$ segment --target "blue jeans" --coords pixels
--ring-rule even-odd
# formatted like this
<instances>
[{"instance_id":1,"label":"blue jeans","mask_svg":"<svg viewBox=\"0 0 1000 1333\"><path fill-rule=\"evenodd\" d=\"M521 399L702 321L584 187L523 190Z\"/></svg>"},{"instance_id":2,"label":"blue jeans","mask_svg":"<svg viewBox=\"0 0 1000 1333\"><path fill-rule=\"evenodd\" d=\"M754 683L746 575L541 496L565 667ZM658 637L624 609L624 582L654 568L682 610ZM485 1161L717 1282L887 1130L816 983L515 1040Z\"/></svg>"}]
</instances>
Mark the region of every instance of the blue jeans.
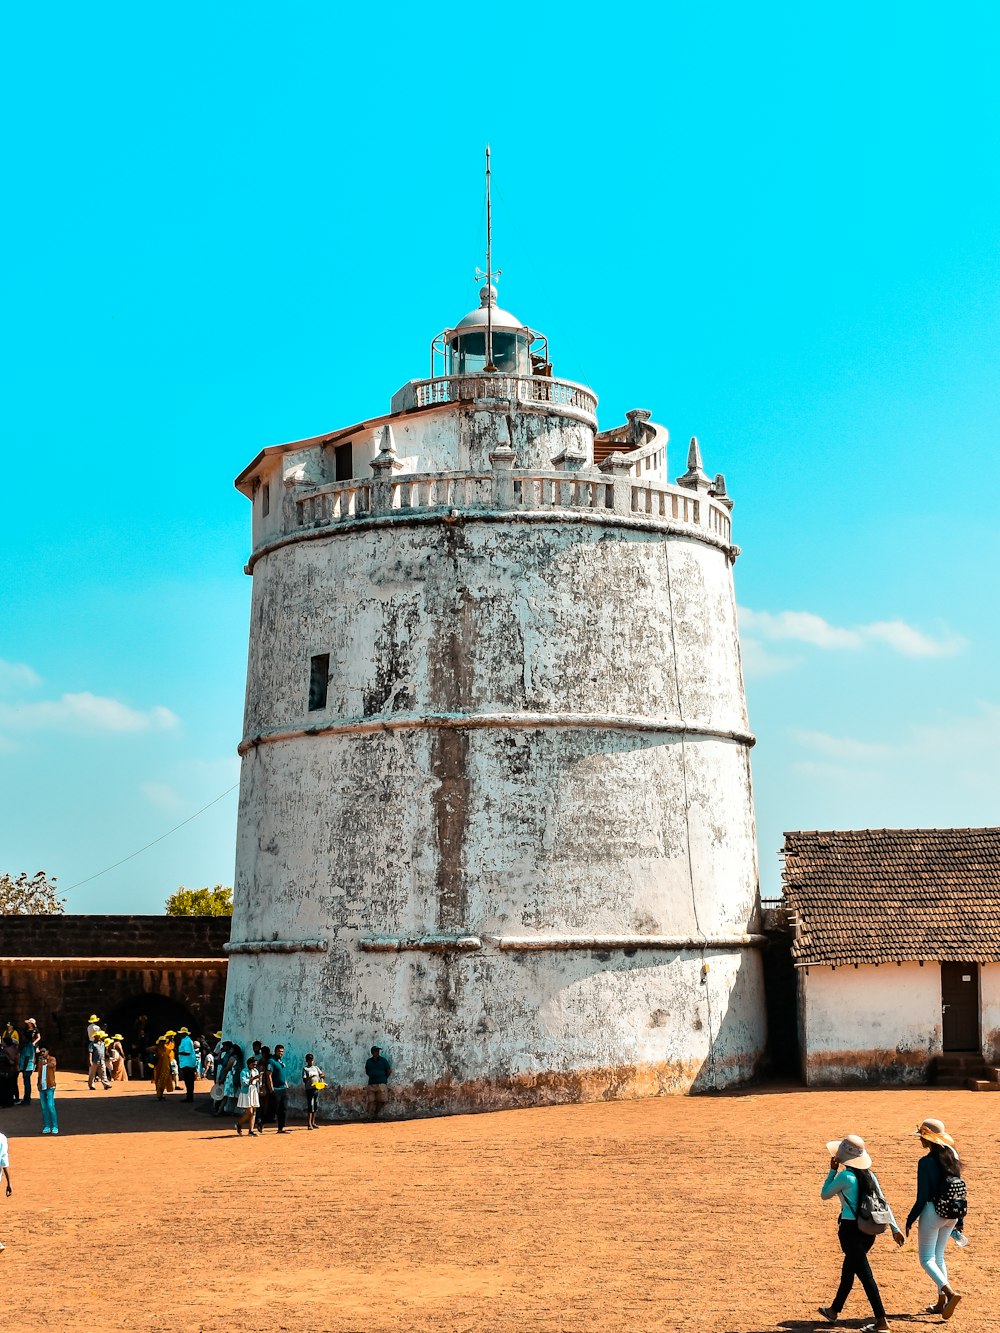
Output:
<instances>
[{"instance_id":1,"label":"blue jeans","mask_svg":"<svg viewBox=\"0 0 1000 1333\"><path fill-rule=\"evenodd\" d=\"M929 1202L924 1207L918 1217L918 1246L919 1260L924 1270L934 1282L939 1294L942 1287L948 1284L948 1276L945 1258L945 1247L952 1230L957 1224L955 1219L942 1218L937 1213L933 1202Z\"/></svg>"},{"instance_id":2,"label":"blue jeans","mask_svg":"<svg viewBox=\"0 0 1000 1333\"><path fill-rule=\"evenodd\" d=\"M25 1104L31 1102L31 1090L32 1080L34 1073L34 1066L21 1065L21 1071L24 1088L22 1100Z\"/></svg>"},{"instance_id":3,"label":"blue jeans","mask_svg":"<svg viewBox=\"0 0 1000 1333\"><path fill-rule=\"evenodd\" d=\"M40 1091L39 1096L43 1123L43 1127L54 1131L58 1130L55 1100L56 1088L48 1088Z\"/></svg>"}]
</instances>

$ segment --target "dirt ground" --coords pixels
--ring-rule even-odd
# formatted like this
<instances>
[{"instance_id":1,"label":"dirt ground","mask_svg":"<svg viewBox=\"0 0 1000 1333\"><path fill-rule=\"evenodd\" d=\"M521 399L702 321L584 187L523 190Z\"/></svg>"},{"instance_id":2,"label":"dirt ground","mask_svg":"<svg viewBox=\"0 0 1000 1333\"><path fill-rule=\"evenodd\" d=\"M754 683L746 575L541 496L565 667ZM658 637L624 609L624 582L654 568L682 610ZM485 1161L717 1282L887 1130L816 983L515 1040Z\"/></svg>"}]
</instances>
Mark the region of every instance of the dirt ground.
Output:
<instances>
[{"instance_id":1,"label":"dirt ground","mask_svg":"<svg viewBox=\"0 0 1000 1333\"><path fill-rule=\"evenodd\" d=\"M595 1333L600 1330L706 1330L710 1333L779 1333L825 1327L814 1312L833 1296L839 1271L834 1206L818 1199L828 1162L824 1141L854 1131L866 1137L884 1188L901 1221L912 1202L919 1144L908 1134L925 1115L940 1116L955 1133L968 1168L971 1245L948 1251L953 1280L963 1297L951 1329L1000 1329L997 1295L1000 1272L1000 1096L950 1090L819 1092L766 1087L734 1095L612 1103L369 1125L341 1125L248 1139L175 1095L159 1104L146 1084L89 1092L81 1075L59 1075L59 1138L42 1137L38 1103L0 1113L0 1129L9 1135L14 1196L0 1200L1 1257L10 1329L162 1330L219 1333L294 1330L298 1333L394 1333L412 1330ZM919 1312L934 1292L918 1266L914 1233L901 1251L883 1236L872 1251L875 1269L893 1326L915 1329L941 1323ZM869 1317L862 1291L855 1289L842 1325L856 1328Z\"/></svg>"}]
</instances>

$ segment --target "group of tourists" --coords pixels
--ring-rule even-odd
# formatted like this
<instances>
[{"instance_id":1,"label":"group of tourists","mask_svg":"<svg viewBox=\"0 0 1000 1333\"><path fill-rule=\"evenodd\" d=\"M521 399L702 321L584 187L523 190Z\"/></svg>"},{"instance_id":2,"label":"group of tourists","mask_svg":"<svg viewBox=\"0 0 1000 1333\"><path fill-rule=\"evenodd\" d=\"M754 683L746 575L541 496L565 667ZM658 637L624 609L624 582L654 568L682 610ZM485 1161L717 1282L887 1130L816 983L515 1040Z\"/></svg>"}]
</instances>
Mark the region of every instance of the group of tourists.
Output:
<instances>
[{"instance_id":1,"label":"group of tourists","mask_svg":"<svg viewBox=\"0 0 1000 1333\"><path fill-rule=\"evenodd\" d=\"M831 1325L838 1321L856 1278L860 1279L875 1319L863 1328L870 1333L884 1333L890 1326L868 1256L878 1234L890 1229L896 1244L902 1247L914 1224L918 1226L918 1252L920 1264L935 1286L936 1300L924 1312L951 1319L961 1298L949 1282L945 1253L949 1238L960 1247L965 1245L964 1222L967 1215L967 1192L955 1141L939 1119L927 1118L913 1131L927 1152L918 1162L916 1198L905 1221L905 1233L898 1225L872 1168L872 1160L861 1137L853 1133L825 1145L831 1154L830 1168L821 1190L822 1199L840 1199L838 1237L843 1258L840 1286L831 1304L818 1310Z\"/></svg>"},{"instance_id":2,"label":"group of tourists","mask_svg":"<svg viewBox=\"0 0 1000 1333\"><path fill-rule=\"evenodd\" d=\"M98 1080L107 1091L116 1082L128 1081L129 1075L127 1070L123 1035L119 1033L109 1034L102 1030L97 1014L92 1014L88 1022L87 1039L88 1089L94 1090Z\"/></svg>"},{"instance_id":3,"label":"group of tourists","mask_svg":"<svg viewBox=\"0 0 1000 1333\"><path fill-rule=\"evenodd\" d=\"M34 1075L40 1036L35 1019L29 1018L22 1024L20 1032L12 1019L8 1019L0 1036L0 1107L9 1107L30 1102L32 1079Z\"/></svg>"},{"instance_id":4,"label":"group of tourists","mask_svg":"<svg viewBox=\"0 0 1000 1333\"><path fill-rule=\"evenodd\" d=\"M284 1045L279 1042L272 1048L255 1039L248 1054L237 1043L226 1040L220 1042L215 1063L216 1072L211 1093L214 1115L238 1115L234 1125L239 1136L246 1130L250 1138L262 1134L266 1125L273 1123L278 1134L286 1132L287 1104L289 1088ZM309 1111L307 1128L317 1128L316 1116L319 1094L326 1085L322 1073L310 1052L304 1062L303 1082L306 1092Z\"/></svg>"},{"instance_id":5,"label":"group of tourists","mask_svg":"<svg viewBox=\"0 0 1000 1333\"><path fill-rule=\"evenodd\" d=\"M195 1082L200 1078L212 1078L214 1073L214 1056L207 1037L195 1039L187 1026L175 1030L170 1029L158 1038L150 1051L148 1064L158 1100L163 1100L167 1092L178 1091L182 1086L185 1091L184 1101L193 1103ZM222 1033L216 1033L216 1041Z\"/></svg>"},{"instance_id":6,"label":"group of tourists","mask_svg":"<svg viewBox=\"0 0 1000 1333\"><path fill-rule=\"evenodd\" d=\"M279 1134L285 1132L289 1086L284 1044L278 1043L272 1048L255 1039L248 1054L235 1042L222 1039L214 1053L215 1074L211 1091L214 1115L238 1115L235 1125L236 1133L255 1137L262 1133L266 1125L274 1123ZM376 1119L388 1103L388 1081L392 1071L390 1063L377 1046L373 1046L365 1067L367 1080L366 1103L369 1119ZM307 1130L317 1129L320 1096L327 1086L324 1073L312 1052L307 1052L303 1062L302 1081L307 1113Z\"/></svg>"},{"instance_id":7,"label":"group of tourists","mask_svg":"<svg viewBox=\"0 0 1000 1333\"><path fill-rule=\"evenodd\" d=\"M44 1045L35 1018L27 1018L19 1031L9 1018L0 1036L0 1107L30 1106L33 1087L37 1090L43 1125L43 1134L59 1134L55 1105L56 1075L57 1062Z\"/></svg>"}]
</instances>

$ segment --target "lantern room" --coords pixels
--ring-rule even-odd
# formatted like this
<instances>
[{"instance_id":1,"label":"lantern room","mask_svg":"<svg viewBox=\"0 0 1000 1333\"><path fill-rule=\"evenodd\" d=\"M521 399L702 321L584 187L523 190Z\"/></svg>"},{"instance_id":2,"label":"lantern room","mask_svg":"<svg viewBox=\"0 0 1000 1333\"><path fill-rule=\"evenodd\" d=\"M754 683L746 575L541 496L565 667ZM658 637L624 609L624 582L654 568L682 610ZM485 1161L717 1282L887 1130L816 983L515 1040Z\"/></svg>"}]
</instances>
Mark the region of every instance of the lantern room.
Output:
<instances>
[{"instance_id":1,"label":"lantern room","mask_svg":"<svg viewBox=\"0 0 1000 1333\"><path fill-rule=\"evenodd\" d=\"M513 314L497 306L497 291L493 285L484 285L480 293L480 307L465 316L455 328L443 330L431 343L431 376L459 376L498 373L520 376L551 376L547 338L520 322Z\"/></svg>"}]
</instances>

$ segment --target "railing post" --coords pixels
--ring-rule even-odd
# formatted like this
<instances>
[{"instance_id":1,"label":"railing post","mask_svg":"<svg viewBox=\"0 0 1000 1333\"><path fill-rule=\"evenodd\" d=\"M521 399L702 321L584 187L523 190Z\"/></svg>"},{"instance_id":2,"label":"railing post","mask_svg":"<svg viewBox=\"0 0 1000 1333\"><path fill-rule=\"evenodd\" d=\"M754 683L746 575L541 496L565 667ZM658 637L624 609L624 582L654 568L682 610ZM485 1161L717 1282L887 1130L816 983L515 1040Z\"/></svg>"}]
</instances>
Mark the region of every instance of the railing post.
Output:
<instances>
[{"instance_id":1,"label":"railing post","mask_svg":"<svg viewBox=\"0 0 1000 1333\"><path fill-rule=\"evenodd\" d=\"M516 459L516 452L508 444L497 447L489 456L492 468L492 508L500 510L509 510L514 508L514 490L513 469Z\"/></svg>"},{"instance_id":2,"label":"railing post","mask_svg":"<svg viewBox=\"0 0 1000 1333\"><path fill-rule=\"evenodd\" d=\"M599 471L611 475L613 482L613 513L620 515L630 515L632 511L632 486L631 463L620 454L612 453L599 466Z\"/></svg>"},{"instance_id":3,"label":"railing post","mask_svg":"<svg viewBox=\"0 0 1000 1333\"><path fill-rule=\"evenodd\" d=\"M373 480L371 486L371 511L376 514L390 512L393 507L393 489L392 480L394 472L400 470L403 465L397 458L391 426L387 422L382 429L380 452L373 458L370 465L373 473Z\"/></svg>"}]
</instances>

